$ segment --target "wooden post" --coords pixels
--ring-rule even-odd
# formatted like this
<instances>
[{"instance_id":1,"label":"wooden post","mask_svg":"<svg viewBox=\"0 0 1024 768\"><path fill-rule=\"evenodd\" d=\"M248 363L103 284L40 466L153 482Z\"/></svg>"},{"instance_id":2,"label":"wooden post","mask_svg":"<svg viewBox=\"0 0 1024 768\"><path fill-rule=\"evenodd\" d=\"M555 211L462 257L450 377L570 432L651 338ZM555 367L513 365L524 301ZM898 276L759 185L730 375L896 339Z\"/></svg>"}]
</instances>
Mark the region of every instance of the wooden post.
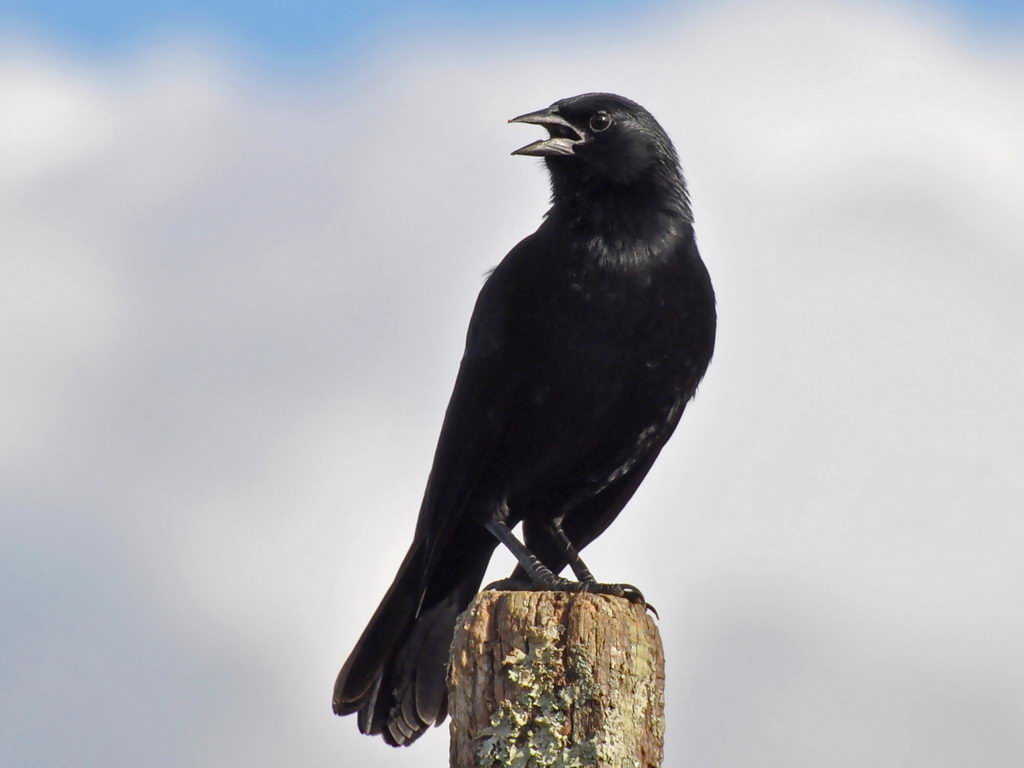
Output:
<instances>
[{"instance_id":1,"label":"wooden post","mask_svg":"<svg viewBox=\"0 0 1024 768\"><path fill-rule=\"evenodd\" d=\"M451 716L450 768L658 768L662 763L664 726L664 656L657 627L644 609L623 599L597 595L550 592L488 592L480 593L457 623L452 649L449 682L449 712Z\"/></svg>"}]
</instances>

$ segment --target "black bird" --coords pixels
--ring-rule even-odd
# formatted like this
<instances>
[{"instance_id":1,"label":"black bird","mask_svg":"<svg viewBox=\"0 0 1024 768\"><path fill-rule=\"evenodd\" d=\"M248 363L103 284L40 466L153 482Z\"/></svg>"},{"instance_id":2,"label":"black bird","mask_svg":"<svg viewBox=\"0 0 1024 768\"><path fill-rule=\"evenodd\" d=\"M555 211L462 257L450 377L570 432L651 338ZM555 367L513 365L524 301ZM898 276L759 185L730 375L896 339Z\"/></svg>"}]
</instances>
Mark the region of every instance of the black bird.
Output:
<instances>
[{"instance_id":1,"label":"black bird","mask_svg":"<svg viewBox=\"0 0 1024 768\"><path fill-rule=\"evenodd\" d=\"M446 665L456 619L477 592L493 551L499 542L510 548L520 564L500 587L606 593L643 601L639 591L625 584L598 584L577 553L606 529L631 497L676 426L708 366L714 346L716 319L713 289L695 242L689 198L672 142L650 113L638 104L613 94L593 93L560 100L550 107L509 121L544 126L551 136L512 153L544 158L551 177L552 205L539 229L516 246L493 271L480 292L470 323L464 355L442 428L411 547L389 589L338 676L332 701L335 714L357 713L360 732L381 735L389 745L408 745L447 716ZM557 576L569 564L579 582ZM525 545L511 531L521 521Z\"/></svg>"}]
</instances>

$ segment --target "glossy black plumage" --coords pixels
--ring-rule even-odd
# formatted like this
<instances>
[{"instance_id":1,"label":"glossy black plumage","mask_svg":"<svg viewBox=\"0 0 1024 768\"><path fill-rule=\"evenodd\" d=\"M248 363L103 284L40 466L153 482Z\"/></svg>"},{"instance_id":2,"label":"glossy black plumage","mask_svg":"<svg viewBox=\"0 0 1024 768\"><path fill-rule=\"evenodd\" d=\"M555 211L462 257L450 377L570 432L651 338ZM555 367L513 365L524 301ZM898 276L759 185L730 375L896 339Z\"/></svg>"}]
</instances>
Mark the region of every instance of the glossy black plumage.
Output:
<instances>
[{"instance_id":1,"label":"glossy black plumage","mask_svg":"<svg viewBox=\"0 0 1024 768\"><path fill-rule=\"evenodd\" d=\"M635 102L609 94L585 94L515 120L546 126L551 135L516 152L545 157L552 183L552 206L538 230L518 244L493 271L480 293L470 323L465 352L444 422L412 544L393 584L338 676L333 703L336 714L359 713L358 727L395 745L408 744L446 716L445 668L455 620L479 588L487 563L501 535L521 561L509 583L559 589L588 589L632 596L618 585L597 585L576 554L608 526L633 494L676 425L711 360L715 333L714 294L695 242L688 197L672 144L652 116ZM538 565L508 531L522 521L526 547L544 566ZM554 578L569 563L584 584Z\"/></svg>"}]
</instances>

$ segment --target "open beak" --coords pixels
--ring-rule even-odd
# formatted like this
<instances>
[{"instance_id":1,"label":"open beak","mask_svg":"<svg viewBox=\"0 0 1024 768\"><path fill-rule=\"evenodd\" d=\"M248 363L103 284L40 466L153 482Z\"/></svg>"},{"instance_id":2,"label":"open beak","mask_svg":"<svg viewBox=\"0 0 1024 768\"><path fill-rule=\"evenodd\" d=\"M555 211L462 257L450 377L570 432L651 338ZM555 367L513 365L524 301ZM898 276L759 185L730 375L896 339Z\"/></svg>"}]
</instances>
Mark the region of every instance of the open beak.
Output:
<instances>
[{"instance_id":1,"label":"open beak","mask_svg":"<svg viewBox=\"0 0 1024 768\"><path fill-rule=\"evenodd\" d=\"M511 155L521 155L546 157L574 155L574 147L586 138L571 124L558 114L556 109L552 107L511 118L508 123L523 123L539 125L546 127L550 135L549 139L536 141L512 152Z\"/></svg>"}]
</instances>

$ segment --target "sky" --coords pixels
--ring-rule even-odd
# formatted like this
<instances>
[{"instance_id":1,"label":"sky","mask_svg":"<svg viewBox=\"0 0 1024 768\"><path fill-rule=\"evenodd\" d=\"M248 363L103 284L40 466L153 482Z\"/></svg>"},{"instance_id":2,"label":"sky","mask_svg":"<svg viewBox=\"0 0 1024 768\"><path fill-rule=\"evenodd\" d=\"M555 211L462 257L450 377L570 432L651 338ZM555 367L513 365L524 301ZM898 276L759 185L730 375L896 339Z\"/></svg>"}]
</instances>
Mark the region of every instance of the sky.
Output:
<instances>
[{"instance_id":1,"label":"sky","mask_svg":"<svg viewBox=\"0 0 1024 768\"><path fill-rule=\"evenodd\" d=\"M487 34L491 30L528 34L555 28L569 37L582 29L608 29L637 18L649 18L676 5L662 0L523 0L513 3L484 0L448 0L426 3L413 0L350 0L285 3L275 0L184 0L172 4L150 0L128 4L109 0L78 4L60 0L28 0L0 8L0 20L13 29L54 38L62 44L96 56L132 50L169 35L187 34L214 37L272 68L301 69L307 74L328 63L349 62L413 37L456 31L462 35ZM1019 31L1024 22L1024 5L1015 0L926 0L918 6L925 11L939 10L952 15L961 23L991 32L1008 26ZM711 7L717 4L707 1L688 4L689 9Z\"/></svg>"},{"instance_id":2,"label":"sky","mask_svg":"<svg viewBox=\"0 0 1024 768\"><path fill-rule=\"evenodd\" d=\"M1013 5L733 0L689 6L543 5L446 4L427 16L409 4L182 6L97 4L88 19L69 5L42 2L0 11L0 326L0 522L0 749L11 766L444 766L448 734L437 728L408 750L392 750L329 712L334 676L391 579L409 540L474 298L486 272L541 220L549 191L540 161L508 155L537 134L506 119L584 90L618 91L649 107L675 141L691 189L699 244L717 290L720 324L716 356L696 399L635 499L585 557L600 579L636 583L659 609L667 659L666 765L1017 767L1024 763L1024 404L1024 281L1019 206L1024 194L1024 33ZM491 575L508 573L512 557L497 553Z\"/></svg>"}]
</instances>

